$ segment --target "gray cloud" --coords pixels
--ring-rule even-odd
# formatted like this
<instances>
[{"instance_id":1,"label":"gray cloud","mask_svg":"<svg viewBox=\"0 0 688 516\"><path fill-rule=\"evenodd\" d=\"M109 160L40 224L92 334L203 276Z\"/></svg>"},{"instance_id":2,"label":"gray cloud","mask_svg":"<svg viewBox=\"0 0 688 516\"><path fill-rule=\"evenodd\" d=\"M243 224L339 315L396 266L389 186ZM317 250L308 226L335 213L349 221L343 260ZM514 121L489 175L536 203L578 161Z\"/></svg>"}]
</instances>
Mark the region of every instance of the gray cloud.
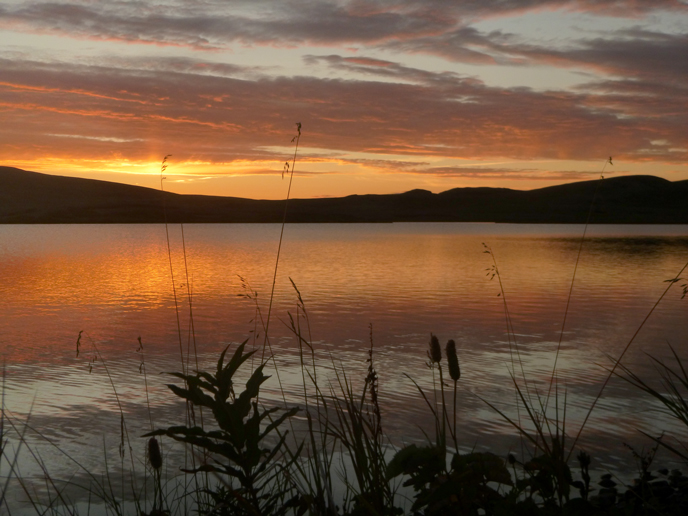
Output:
<instances>
[{"instance_id":1,"label":"gray cloud","mask_svg":"<svg viewBox=\"0 0 688 516\"><path fill-rule=\"evenodd\" d=\"M398 52L433 54L452 61L481 65L541 65L585 69L598 73L664 83L686 84L688 77L688 37L684 34L673 35L649 31L640 27L613 32L597 38L579 39L565 48L547 48L531 44L513 35L497 31L484 33L469 25L476 20L535 9L565 9L631 18L656 9L688 12L688 5L678 0L662 0L632 3L616 0L474 0L450 4L440 0L429 0L421 3L408 0L330 1L316 0L284 1L264 0L257 2L237 0L230 10L225 2L201 1L191 3L174 1L162 7L142 2L30 2L0 6L0 27L43 33L53 33L72 37L179 46L210 50L238 44L287 46L311 43L326 45L350 44L394 50ZM365 75L416 81L446 81L452 77L406 69L397 64L337 56L305 56L308 63L325 62L341 70ZM227 64L168 58L165 64L147 63L148 68L166 68L184 72L226 75L259 74L263 72Z\"/></svg>"},{"instance_id":2,"label":"gray cloud","mask_svg":"<svg viewBox=\"0 0 688 516\"><path fill-rule=\"evenodd\" d=\"M451 72L430 72L416 68L404 66L395 62L364 57L360 55L347 57L333 54L324 56L307 55L303 57L304 62L311 65L323 63L334 69L370 76L380 79L392 79L399 82L413 82L433 85L437 87L445 86L454 87L458 81L469 82L476 84L483 84L477 79Z\"/></svg>"},{"instance_id":3,"label":"gray cloud","mask_svg":"<svg viewBox=\"0 0 688 516\"><path fill-rule=\"evenodd\" d=\"M233 42L283 45L291 43L314 42L330 44L344 42L380 42L387 39L432 33L442 27L447 28L452 21L423 16L405 9L366 11L334 2L312 1L308 2L300 1L295 4L291 2L264 2L253 16L235 14L224 4L206 4L205 8L189 10L182 5L153 11L141 3L86 4L64 3L35 3L13 7L0 7L0 24L12 28L22 28L28 31L57 33L74 37L170 45L180 45L204 49L218 48Z\"/></svg>"},{"instance_id":4,"label":"gray cloud","mask_svg":"<svg viewBox=\"0 0 688 516\"><path fill-rule=\"evenodd\" d=\"M0 6L0 26L32 32L56 33L72 37L185 46L202 49L213 49L233 43L286 45L303 43L332 44L388 44L403 47L405 41L416 40L409 48L443 53L467 62L488 62L489 58L480 51L465 47L464 43L481 44L481 38L466 28L476 19L510 14L531 9L566 9L618 16L631 17L659 9L688 10L686 4L678 0L656 0L652 2L630 2L618 0L473 0L451 3L440 0L415 1L409 0L361 1L289 0L255 2L235 1L230 6L225 2L171 2L163 6L139 2L30 2L14 5Z\"/></svg>"},{"instance_id":5,"label":"gray cloud","mask_svg":"<svg viewBox=\"0 0 688 516\"><path fill-rule=\"evenodd\" d=\"M493 32L489 34L484 34L471 27L461 27L443 33L413 38L400 39L382 44L381 47L398 51L416 53L425 53L439 56L452 61L473 64L507 64L520 63L513 56L509 43L514 38L509 35L498 32Z\"/></svg>"},{"instance_id":6,"label":"gray cloud","mask_svg":"<svg viewBox=\"0 0 688 516\"><path fill-rule=\"evenodd\" d=\"M495 88L473 80L439 73L433 81L430 73L382 63L371 67L390 68L398 74L424 78L413 83L321 79L310 77L249 79L169 70L124 69L111 67L41 63L0 59L0 97L5 119L0 134L7 147L29 154L89 153L93 156L116 153L141 160L151 155L184 152L195 159L222 162L238 159L275 159L276 155L264 149L288 144L296 120L304 124L303 146L335 151L474 158L505 157L517 159L596 159L609 155L643 160L651 149L653 158L685 163L688 152L672 150L685 147L685 106L678 114L674 99L653 95L654 109L645 108L648 99L639 84L628 82L626 93L611 95L604 90L608 83L598 83L596 92L537 92L524 88ZM105 141L72 142L48 136L45 132L94 136L134 141ZM338 56L326 56L329 62L342 62ZM652 144L658 140L667 141L666 147Z\"/></svg>"},{"instance_id":7,"label":"gray cloud","mask_svg":"<svg viewBox=\"0 0 688 516\"><path fill-rule=\"evenodd\" d=\"M583 67L601 71L606 74L628 77L659 83L666 82L685 84L688 73L688 60L684 58L688 53L688 36L684 34L670 34L648 31L640 28L612 32L605 37L577 40L575 47L564 49L547 49L524 45L515 45L508 50L535 64L548 64L569 67Z\"/></svg>"},{"instance_id":8,"label":"gray cloud","mask_svg":"<svg viewBox=\"0 0 688 516\"><path fill-rule=\"evenodd\" d=\"M383 44L384 47L407 52L434 54L452 61L476 64L528 65L586 69L605 74L662 82L668 81L685 84L688 77L688 60L684 57L688 52L688 36L684 34L670 34L648 31L641 28L629 29L612 32L605 36L592 39L579 39L565 48L548 48L527 43L514 36L500 32L484 34L470 27L464 27L438 36L414 38Z\"/></svg>"}]
</instances>

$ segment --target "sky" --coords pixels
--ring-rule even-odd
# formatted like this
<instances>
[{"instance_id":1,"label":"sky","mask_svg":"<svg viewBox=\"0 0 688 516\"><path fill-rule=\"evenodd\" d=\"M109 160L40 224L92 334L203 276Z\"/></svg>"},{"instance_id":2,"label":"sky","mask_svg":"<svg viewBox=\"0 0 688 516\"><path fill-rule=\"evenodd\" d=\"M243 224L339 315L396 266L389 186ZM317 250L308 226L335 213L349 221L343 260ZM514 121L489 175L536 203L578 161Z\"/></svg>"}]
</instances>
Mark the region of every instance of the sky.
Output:
<instances>
[{"instance_id":1,"label":"sky","mask_svg":"<svg viewBox=\"0 0 688 516\"><path fill-rule=\"evenodd\" d=\"M527 190L557 184L624 175L651 174L674 181L688 179L688 0L279 0L43 1L1 0L0 11L0 164L39 172L112 181L161 188L161 159L171 154L162 184L166 191L270 199L284 198L289 184L283 167L294 158L298 121L301 125L291 196L304 198L399 192L420 188L438 192L457 187L501 187Z\"/></svg>"}]
</instances>

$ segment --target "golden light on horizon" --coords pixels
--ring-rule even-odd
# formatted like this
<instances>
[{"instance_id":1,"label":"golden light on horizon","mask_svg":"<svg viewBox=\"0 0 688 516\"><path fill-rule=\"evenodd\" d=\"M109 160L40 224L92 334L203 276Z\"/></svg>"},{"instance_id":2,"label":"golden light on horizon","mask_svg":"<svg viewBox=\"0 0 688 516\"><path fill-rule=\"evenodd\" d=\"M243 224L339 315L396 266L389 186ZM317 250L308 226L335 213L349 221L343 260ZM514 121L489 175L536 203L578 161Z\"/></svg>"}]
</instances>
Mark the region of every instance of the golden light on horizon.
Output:
<instances>
[{"instance_id":1,"label":"golden light on horizon","mask_svg":"<svg viewBox=\"0 0 688 516\"><path fill-rule=\"evenodd\" d=\"M487 160L449 158L428 158L424 160L395 155L367 153L350 153L346 155L307 154L309 148L297 156L292 197L337 197L355 194L375 194L400 193L415 188L425 189L436 193L458 187L502 187L527 190L562 183L598 178L604 166L604 160L592 162L553 160L534 160L526 162L511 159ZM293 159L293 154L285 153L278 159L237 159L226 162L196 159L180 153L179 158L173 153L167 162L164 187L166 191L182 194L214 195L263 199L282 199L286 194L287 185L282 178L284 163ZM58 175L102 180L159 189L161 163L165 154L139 160L127 159L120 156L108 159L54 157L18 160L6 164L25 170ZM630 163L615 159L613 167L605 167L604 176L647 174L644 162ZM670 163L654 163L654 169L672 181L681 179L684 167ZM270 149L275 155L279 149Z\"/></svg>"}]
</instances>

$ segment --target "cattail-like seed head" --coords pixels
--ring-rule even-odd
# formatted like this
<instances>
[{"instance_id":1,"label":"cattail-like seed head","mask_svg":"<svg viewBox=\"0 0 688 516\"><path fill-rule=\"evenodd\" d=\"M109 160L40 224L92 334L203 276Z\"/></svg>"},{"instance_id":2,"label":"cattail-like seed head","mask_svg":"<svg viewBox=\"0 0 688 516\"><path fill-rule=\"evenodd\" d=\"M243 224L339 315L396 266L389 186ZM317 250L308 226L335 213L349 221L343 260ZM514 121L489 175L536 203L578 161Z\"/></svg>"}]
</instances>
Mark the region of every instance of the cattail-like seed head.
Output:
<instances>
[{"instance_id":1,"label":"cattail-like seed head","mask_svg":"<svg viewBox=\"0 0 688 516\"><path fill-rule=\"evenodd\" d=\"M511 453L509 453L507 459L509 464L513 466L515 463L516 465L516 456Z\"/></svg>"},{"instance_id":2,"label":"cattail-like seed head","mask_svg":"<svg viewBox=\"0 0 688 516\"><path fill-rule=\"evenodd\" d=\"M148 442L148 459L151 466L153 468L156 470L160 469L162 466L162 457L158 441L155 437L151 437Z\"/></svg>"},{"instance_id":3,"label":"cattail-like seed head","mask_svg":"<svg viewBox=\"0 0 688 516\"><path fill-rule=\"evenodd\" d=\"M438 339L435 335L431 334L431 338L429 346L429 350L428 355L432 363L440 363L442 359L441 347Z\"/></svg>"},{"instance_id":4,"label":"cattail-like seed head","mask_svg":"<svg viewBox=\"0 0 688 516\"><path fill-rule=\"evenodd\" d=\"M455 382L459 380L460 376L460 368L457 354L455 341L450 339L447 343L446 348L446 352L449 372L451 379Z\"/></svg>"}]
</instances>

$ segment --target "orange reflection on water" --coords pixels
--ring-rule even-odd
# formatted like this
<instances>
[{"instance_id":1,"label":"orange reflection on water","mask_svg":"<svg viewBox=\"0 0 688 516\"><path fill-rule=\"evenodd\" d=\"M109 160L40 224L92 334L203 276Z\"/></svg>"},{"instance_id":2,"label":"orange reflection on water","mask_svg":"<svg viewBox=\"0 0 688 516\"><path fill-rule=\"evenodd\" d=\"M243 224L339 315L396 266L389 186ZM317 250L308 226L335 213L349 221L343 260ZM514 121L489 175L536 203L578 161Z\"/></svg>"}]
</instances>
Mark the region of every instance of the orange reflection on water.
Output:
<instances>
[{"instance_id":1,"label":"orange reflection on water","mask_svg":"<svg viewBox=\"0 0 688 516\"><path fill-rule=\"evenodd\" d=\"M296 295L289 278L298 286L310 318L310 328L302 318L304 333L309 328L323 386L335 381L333 367L341 368L357 386L366 375L371 322L386 432L405 438L422 438L421 428L430 432L427 408L405 373L429 390L433 379L425 363L429 333L456 340L461 362L461 431L467 442L505 452L514 445L513 432L479 398L487 399L514 416L514 392L511 374L521 377L521 364L531 386L547 391L583 228L464 224L287 225L278 272L270 328L271 342L286 398L297 404L303 390L296 337L288 330L288 311L296 318ZM142 364L145 358L148 392L158 425L178 423L177 405L165 386L170 380L163 372L178 371L192 347L187 289L191 292L200 368L213 367L222 348L248 338L252 348L253 329L260 329L253 300L245 298L238 274L249 280L258 295L257 302L266 320L280 228L276 225L185 225L186 261L179 226L169 226L174 290L172 284L165 228L161 225L0 226L0 291L5 315L0 322L1 354L7 366L7 401L11 409L26 414L35 396L34 417L67 434L93 441L119 421L110 381L115 385L130 422L143 433L147 420ZM583 248L558 361L560 388L566 392L568 423L572 429L581 422L606 373L607 354L616 357L685 260L688 240L678 235L687 228L663 228L675 236L652 236L658 228L593 228ZM634 434L636 428L655 429L654 415L647 416L648 402L619 382L610 383L586 438L588 446L599 449L610 439ZM623 362L640 374L651 374L644 350L665 358L670 351L659 343L669 340L685 356L682 339L688 329L686 306L678 290L668 296L641 333ZM267 401L281 400L282 393L273 370L263 392ZM491 280L492 255L484 253L483 241L490 245L501 275ZM501 278L514 333L507 336ZM83 329L81 354L76 356L76 338ZM635 231L637 236L620 238L614 231ZM144 354L137 352L139 336L144 344ZM180 317L177 325L175 293Z\"/></svg>"},{"instance_id":2,"label":"orange reflection on water","mask_svg":"<svg viewBox=\"0 0 688 516\"><path fill-rule=\"evenodd\" d=\"M490 245L497 263L515 330L543 341L557 341L580 241L570 234L539 236L530 227L519 233L511 227L497 232L494 225L393 225L287 225L278 274L273 316L283 318L295 308L296 296L289 279L293 280L302 293L319 338L343 346L347 339L367 341L368 323L373 322L381 340L397 334L434 332L447 338L465 335L483 342L505 339L504 307L497 276L491 280L492 255L483 253L483 240ZM43 349L58 353L65 340L52 337L51 332L74 336L82 329L106 340L122 335L138 335L162 345L177 329L174 294L182 312L183 326L188 326L188 291L192 296L198 328L207 345L217 347L215 335L240 337L248 332L254 309L250 301L237 297L242 291L238 275L248 279L257 293L262 310L266 312L280 227L276 225L185 225L186 262L183 255L179 226L170 227L172 267L177 292L173 292L165 229L157 225L105 226L7 226L3 228L4 250L0 264L6 314L4 329L16 343L28 340L21 334L27 327L33 337L5 357L11 362L40 357ZM652 238L628 244L613 238L592 238L583 248L569 311L569 330L604 328L630 330L627 323L643 316L678 269L685 240ZM272 331L285 334L283 324L276 324ZM127 347L131 339L117 340Z\"/></svg>"}]
</instances>

